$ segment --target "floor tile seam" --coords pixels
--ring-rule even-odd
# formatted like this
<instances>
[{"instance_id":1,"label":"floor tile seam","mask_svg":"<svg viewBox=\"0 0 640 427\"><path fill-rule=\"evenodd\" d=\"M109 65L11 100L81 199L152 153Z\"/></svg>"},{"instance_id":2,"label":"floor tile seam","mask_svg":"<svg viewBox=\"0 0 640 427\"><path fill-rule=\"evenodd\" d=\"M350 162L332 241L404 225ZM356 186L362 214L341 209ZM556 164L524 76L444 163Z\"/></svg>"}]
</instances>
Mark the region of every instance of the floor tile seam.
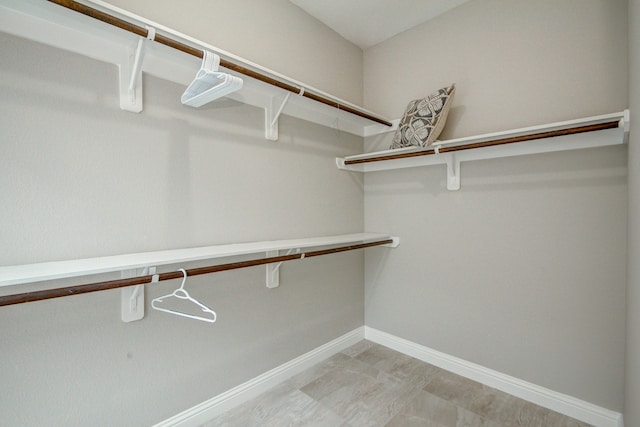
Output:
<instances>
[{"instance_id":1,"label":"floor tile seam","mask_svg":"<svg viewBox=\"0 0 640 427\"><path fill-rule=\"evenodd\" d=\"M501 425L505 421L503 419L482 413L476 409L470 404L465 404L465 402L458 400L454 398L448 398L444 396L437 394L426 388L430 385L426 384L422 390L423 392L454 405L456 407L471 413L487 421ZM496 415L500 414L502 410L501 408L496 408ZM506 397L513 397L507 394ZM505 402L499 405L503 406Z\"/></svg>"},{"instance_id":2,"label":"floor tile seam","mask_svg":"<svg viewBox=\"0 0 640 427\"><path fill-rule=\"evenodd\" d=\"M358 355L359 356L367 351L371 350L371 348L364 351L359 354L351 357L372 367L395 377L406 382L411 382L406 380L406 376L401 374L398 370L403 366L409 363L416 363L424 368L429 367L431 368L435 366L416 358L402 353L390 348L378 344L379 346L384 348L395 355L401 358L401 364L395 363L388 367L379 367L374 364L358 359ZM433 377L433 374L428 375Z\"/></svg>"},{"instance_id":3,"label":"floor tile seam","mask_svg":"<svg viewBox=\"0 0 640 427\"><path fill-rule=\"evenodd\" d=\"M427 397L433 403L437 402L440 407L436 409L452 411L452 415L456 415L455 416L456 427L460 418L460 411L463 410L470 412L449 400L441 397L435 394L422 390L420 392L429 396L421 396L422 398ZM428 421L434 422L439 423L431 417L427 416L421 416Z\"/></svg>"},{"instance_id":4,"label":"floor tile seam","mask_svg":"<svg viewBox=\"0 0 640 427\"><path fill-rule=\"evenodd\" d=\"M394 412L386 422L385 424L391 421L395 417L399 415L406 414L408 409L413 401L415 400L422 391L420 387L415 386L409 382L403 381L402 386L407 387L407 395L401 396L403 395L396 396L389 404L394 406ZM402 391L402 387L396 391L401 392Z\"/></svg>"},{"instance_id":5,"label":"floor tile seam","mask_svg":"<svg viewBox=\"0 0 640 427\"><path fill-rule=\"evenodd\" d=\"M345 423L347 426L351 426L348 422L346 418L333 410L333 409L320 400L319 400L308 394L300 389L296 390L298 391L306 396L314 402L324 411L326 411L334 415L341 420L342 420L344 426Z\"/></svg>"},{"instance_id":6,"label":"floor tile seam","mask_svg":"<svg viewBox=\"0 0 640 427\"><path fill-rule=\"evenodd\" d=\"M401 406L397 411L397 412L390 417L385 421L385 425L387 424L396 417L400 415L403 415L408 407L410 402L411 402L411 399L407 399Z\"/></svg>"},{"instance_id":7,"label":"floor tile seam","mask_svg":"<svg viewBox=\"0 0 640 427\"><path fill-rule=\"evenodd\" d=\"M383 427L389 427L389 424L395 419L399 417L403 417L405 418L417 420L423 422L430 422L429 427L452 427L450 426L446 426L440 423L419 416L400 414L398 414L388 421L387 422Z\"/></svg>"},{"instance_id":8,"label":"floor tile seam","mask_svg":"<svg viewBox=\"0 0 640 427\"><path fill-rule=\"evenodd\" d=\"M406 375L402 375L401 373L394 370L390 371L384 370L380 370L383 372L408 385L410 384L420 388L426 387L427 384L421 385L418 384L416 378L415 380L415 375L411 377L409 377L408 379Z\"/></svg>"},{"instance_id":9,"label":"floor tile seam","mask_svg":"<svg viewBox=\"0 0 640 427\"><path fill-rule=\"evenodd\" d=\"M460 410L465 411L470 413L476 416L481 419L483 423L488 422L497 427L506 427L503 423L502 421L494 419L470 410L461 406L457 405L456 406L457 410L457 414L458 420L460 417Z\"/></svg>"},{"instance_id":10,"label":"floor tile seam","mask_svg":"<svg viewBox=\"0 0 640 427\"><path fill-rule=\"evenodd\" d=\"M386 388L386 385L376 380L375 381L360 388L356 389L352 397L354 401L348 406L352 406L354 402L359 402L363 403L367 401L367 396L377 387L381 387ZM399 399L395 399L392 401L387 401L386 404L393 405L394 410L391 414L387 416L383 425L389 422L392 418L401 413L408 405L411 399L407 399L403 401ZM323 408L327 408L334 413L336 413L330 406L325 403L326 400L331 398L332 393L322 397L320 400L312 396L301 390L304 393L312 399L319 403ZM349 418L343 415L337 414L347 422ZM420 390L417 387L416 392Z\"/></svg>"},{"instance_id":11,"label":"floor tile seam","mask_svg":"<svg viewBox=\"0 0 640 427\"><path fill-rule=\"evenodd\" d=\"M329 372L325 375L331 378L331 376L339 376L342 374L348 374L351 378L345 383L336 382L337 387L334 386L332 390L326 395L320 398L325 398L343 389L351 389L357 392L358 397L364 394L372 387L379 383L380 383L378 376L372 376L367 373L363 372L337 368ZM300 388L305 388L317 381L322 380L323 376ZM330 380L325 383L330 384Z\"/></svg>"},{"instance_id":12,"label":"floor tile seam","mask_svg":"<svg viewBox=\"0 0 640 427\"><path fill-rule=\"evenodd\" d=\"M315 402L321 407L337 415L338 416L346 422L348 421L341 415L336 412L328 405L324 402L321 400L326 398L328 396L324 396L322 399L318 399L310 395L304 391L303 390L299 390L300 392L304 394Z\"/></svg>"},{"instance_id":13,"label":"floor tile seam","mask_svg":"<svg viewBox=\"0 0 640 427\"><path fill-rule=\"evenodd\" d=\"M357 357L366 351L368 350L364 350L356 354L348 354L343 351L339 353L342 354L346 356L351 358L355 358Z\"/></svg>"},{"instance_id":14,"label":"floor tile seam","mask_svg":"<svg viewBox=\"0 0 640 427\"><path fill-rule=\"evenodd\" d=\"M382 367L379 367L374 364L369 363L365 361L355 358L353 359L356 360L361 363L365 364L370 367L378 371L379 372L384 373L397 379L406 383L410 382L406 380L405 376L400 375L397 371L396 366L393 366L393 369L386 369Z\"/></svg>"},{"instance_id":15,"label":"floor tile seam","mask_svg":"<svg viewBox=\"0 0 640 427\"><path fill-rule=\"evenodd\" d=\"M488 421L501 426L509 426L512 424L503 424L506 422L510 423L515 422L517 423L512 426L519 426L527 427L517 422L516 418L508 417L505 420L504 408L499 408L495 411L495 415L488 415L468 406L470 405L457 404L456 402L456 406L481 418L486 421Z\"/></svg>"},{"instance_id":16,"label":"floor tile seam","mask_svg":"<svg viewBox=\"0 0 640 427\"><path fill-rule=\"evenodd\" d=\"M346 424L350 426L346 418L336 412L331 408L326 405L322 402L318 401L314 399L314 400L318 406L321 410L331 414L341 421L342 425Z\"/></svg>"}]
</instances>

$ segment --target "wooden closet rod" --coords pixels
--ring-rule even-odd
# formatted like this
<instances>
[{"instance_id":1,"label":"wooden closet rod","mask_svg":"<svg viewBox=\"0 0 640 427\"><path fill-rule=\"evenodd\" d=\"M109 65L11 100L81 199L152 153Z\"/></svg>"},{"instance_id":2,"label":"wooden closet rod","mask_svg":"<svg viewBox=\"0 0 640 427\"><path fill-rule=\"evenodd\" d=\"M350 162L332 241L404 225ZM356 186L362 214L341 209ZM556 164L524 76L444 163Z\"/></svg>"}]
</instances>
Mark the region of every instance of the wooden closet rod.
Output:
<instances>
[{"instance_id":1,"label":"wooden closet rod","mask_svg":"<svg viewBox=\"0 0 640 427\"><path fill-rule=\"evenodd\" d=\"M533 140L588 132L616 128L619 126L619 122L617 121L582 126L518 136L468 144L448 147L444 146L439 148L439 153L453 152L486 147L515 143ZM434 149L424 151L382 155L373 157L358 159L348 159L344 161L345 165L365 163L413 157L431 155L435 155Z\"/></svg>"},{"instance_id":2,"label":"wooden closet rod","mask_svg":"<svg viewBox=\"0 0 640 427\"><path fill-rule=\"evenodd\" d=\"M152 283L153 275L91 283L52 289L0 296L0 306L5 306L87 293L144 284ZM358 244L294 254L270 257L204 267L194 268L186 270L188 276L193 276L237 269L312 257L360 249L394 243L392 239L387 239L366 243ZM158 280L160 281L183 278L182 272L177 271L158 274Z\"/></svg>"},{"instance_id":3,"label":"wooden closet rod","mask_svg":"<svg viewBox=\"0 0 640 427\"><path fill-rule=\"evenodd\" d=\"M307 91L306 88L295 86L281 81L247 68L223 58L221 58L220 65L228 69L280 88L296 94L300 94L304 88L302 96L327 105L387 126L392 126L392 123L352 107ZM147 37L148 31L147 29L73 0L47 0L51 2L127 31L143 37ZM203 58L203 51L168 37L161 34L156 34L154 40L159 43L199 58Z\"/></svg>"}]
</instances>

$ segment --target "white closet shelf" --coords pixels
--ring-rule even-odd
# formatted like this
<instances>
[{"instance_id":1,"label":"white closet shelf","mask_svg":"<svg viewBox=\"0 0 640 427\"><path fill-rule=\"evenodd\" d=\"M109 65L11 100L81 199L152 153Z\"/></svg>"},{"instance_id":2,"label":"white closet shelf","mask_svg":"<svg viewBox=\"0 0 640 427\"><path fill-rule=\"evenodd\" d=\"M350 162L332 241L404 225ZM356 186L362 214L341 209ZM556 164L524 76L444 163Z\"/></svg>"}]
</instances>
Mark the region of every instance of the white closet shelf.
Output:
<instances>
[{"instance_id":1,"label":"white closet shelf","mask_svg":"<svg viewBox=\"0 0 640 427\"><path fill-rule=\"evenodd\" d=\"M621 112L549 124L436 142L428 148L412 147L374 152L335 159L339 169L358 172L371 172L443 164L447 166L447 189L452 190L460 189L460 162L516 156L606 146L623 144L627 142L629 129L629 110Z\"/></svg>"},{"instance_id":2,"label":"white closet shelf","mask_svg":"<svg viewBox=\"0 0 640 427\"><path fill-rule=\"evenodd\" d=\"M51 0L0 0L0 31L69 51L118 66L120 75L120 107L126 110L137 112L142 111L142 72L186 86L190 84L199 68L201 61L198 56L205 50L215 53L222 58L221 70L244 80L243 89L226 96L240 102L265 109L265 138L274 140L278 138L277 119L281 113L325 126L335 128L364 137L372 125L386 129L391 122L381 116L266 68L149 20L101 1L65 2L65 6L57 5ZM119 23L109 24L73 10L68 7L80 8L85 7L116 19ZM131 28L125 29L116 26L124 22L143 34L134 34ZM266 83L261 78L271 79L276 83ZM144 42L145 36L157 42ZM143 48L137 50L139 43Z\"/></svg>"},{"instance_id":3,"label":"white closet shelf","mask_svg":"<svg viewBox=\"0 0 640 427\"><path fill-rule=\"evenodd\" d=\"M125 254L121 255L10 266L0 267L0 286L6 286L118 271L123 271L147 267L174 264L251 254L270 253L273 257L279 250L313 248L340 245L347 245L389 240L394 241L384 246L396 247L399 243L399 239L388 235L375 233L358 233L352 234L298 239L230 244L202 247L140 253Z\"/></svg>"}]
</instances>

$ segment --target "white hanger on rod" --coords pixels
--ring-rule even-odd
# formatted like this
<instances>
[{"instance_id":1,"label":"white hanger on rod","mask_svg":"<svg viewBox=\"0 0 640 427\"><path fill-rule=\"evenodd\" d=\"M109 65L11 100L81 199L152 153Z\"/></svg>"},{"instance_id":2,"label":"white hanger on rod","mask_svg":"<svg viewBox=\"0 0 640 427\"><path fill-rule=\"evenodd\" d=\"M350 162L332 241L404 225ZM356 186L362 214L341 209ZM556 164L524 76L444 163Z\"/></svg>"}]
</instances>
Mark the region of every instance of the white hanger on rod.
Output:
<instances>
[{"instance_id":1,"label":"white hanger on rod","mask_svg":"<svg viewBox=\"0 0 640 427\"><path fill-rule=\"evenodd\" d=\"M184 276L180 287L170 294L169 294L153 299L151 304L154 309L172 314L206 322L213 323L216 321L217 316L215 312L206 306L190 296L184 288L187 277L187 273L184 269L180 269ZM210 317L205 317L187 313L181 311L160 307L162 306L157 305L171 298L177 298L181 300L186 300L195 304L205 313L212 315Z\"/></svg>"},{"instance_id":2,"label":"white hanger on rod","mask_svg":"<svg viewBox=\"0 0 640 427\"><path fill-rule=\"evenodd\" d=\"M220 60L219 56L204 49L203 54L203 59L201 67L192 83L186 89L181 98L181 102L185 105L195 107L199 107L242 88L243 82L241 78L218 71Z\"/></svg>"}]
</instances>

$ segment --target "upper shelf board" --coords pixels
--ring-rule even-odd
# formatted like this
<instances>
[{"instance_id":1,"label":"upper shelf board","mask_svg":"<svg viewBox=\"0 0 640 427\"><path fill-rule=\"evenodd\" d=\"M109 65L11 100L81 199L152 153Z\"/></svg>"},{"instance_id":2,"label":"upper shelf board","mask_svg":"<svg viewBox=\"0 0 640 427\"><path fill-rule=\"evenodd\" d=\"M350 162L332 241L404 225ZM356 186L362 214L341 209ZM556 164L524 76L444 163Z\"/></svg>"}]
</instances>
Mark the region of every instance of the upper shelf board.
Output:
<instances>
[{"instance_id":1,"label":"upper shelf board","mask_svg":"<svg viewBox=\"0 0 640 427\"><path fill-rule=\"evenodd\" d=\"M580 119L554 123L444 141L437 141L430 147L413 147L373 152L336 159L337 166L341 169L359 172L370 172L442 164L446 164L449 172L448 189L459 189L459 166L460 162L587 148L623 144L627 141L629 129L629 110L621 112ZM580 129L579 133L571 133L571 129ZM451 180L452 176L458 180L457 184ZM563 134L558 137L553 134Z\"/></svg>"},{"instance_id":2,"label":"upper shelf board","mask_svg":"<svg viewBox=\"0 0 640 427\"><path fill-rule=\"evenodd\" d=\"M142 37L44 0L0 0L0 31L116 65L120 71L120 93L128 87L137 43ZM230 61L275 79L301 88L384 121L389 121L379 115L230 53L139 16L100 1L84 1L87 5L141 27L152 27L160 34L200 50L209 50ZM370 120L293 93L286 102L280 113L360 136L366 136L368 128L374 123ZM142 68L145 73L186 86L190 84L200 67L201 59L161 44L151 42L146 44ZM266 117L271 118L274 110L278 110L290 92L227 69L222 69L228 73L242 78L244 82L243 89L227 96L237 101L265 109ZM137 89L141 99L141 83Z\"/></svg>"},{"instance_id":3,"label":"upper shelf board","mask_svg":"<svg viewBox=\"0 0 640 427\"><path fill-rule=\"evenodd\" d=\"M392 247L398 246L399 239L385 234L371 233L358 233L354 234L287 240L270 241L230 244L140 253L61 261L0 267L0 287L42 281L118 271L220 258L242 255L261 253L290 249L297 249L357 243L368 243L380 240L393 239Z\"/></svg>"}]
</instances>

